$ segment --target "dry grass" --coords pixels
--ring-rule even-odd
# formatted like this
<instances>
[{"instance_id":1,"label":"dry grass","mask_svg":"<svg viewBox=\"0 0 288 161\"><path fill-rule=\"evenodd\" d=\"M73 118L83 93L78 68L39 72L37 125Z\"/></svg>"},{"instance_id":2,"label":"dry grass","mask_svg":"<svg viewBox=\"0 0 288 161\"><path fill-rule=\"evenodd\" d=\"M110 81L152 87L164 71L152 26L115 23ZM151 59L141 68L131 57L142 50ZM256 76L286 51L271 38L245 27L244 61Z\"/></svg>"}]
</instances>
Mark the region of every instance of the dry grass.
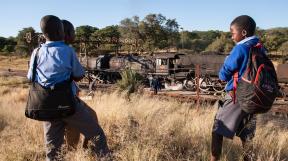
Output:
<instances>
[{"instance_id":1,"label":"dry grass","mask_svg":"<svg viewBox=\"0 0 288 161\"><path fill-rule=\"evenodd\" d=\"M27 88L28 86L28 79L24 77L14 76L6 77L8 76L0 76L0 88L1 86L12 87L20 87Z\"/></svg>"},{"instance_id":2,"label":"dry grass","mask_svg":"<svg viewBox=\"0 0 288 161\"><path fill-rule=\"evenodd\" d=\"M10 56L0 55L0 69L4 69L21 70L28 70L28 62L30 59L30 57L26 57L24 56L22 57L15 55Z\"/></svg>"},{"instance_id":3,"label":"dry grass","mask_svg":"<svg viewBox=\"0 0 288 161\"><path fill-rule=\"evenodd\" d=\"M203 107L198 111L192 108L194 104L181 104L177 102L154 99L144 95L132 95L130 101L126 101L126 97L115 93L109 94L103 93L97 93L92 100L86 102L96 110L101 124L107 136L109 145L112 150L115 160L132 161L148 161L165 160L178 161L183 160L202 161L209 160L210 136L215 109ZM19 88L15 87L11 88L0 86L0 160L10 161L19 160L44 160L43 131L41 122L26 119L24 115L24 110L27 94L27 89ZM288 130L274 129L272 124L268 124L257 128L257 133L254 142L254 152L257 159L263 161L269 160L273 161L288 160ZM239 139L235 137L234 141L229 140L225 140L222 158L222 160L241 160L241 147ZM78 161L93 160L87 151L80 148L75 151L69 152L65 155L66 160L74 160Z\"/></svg>"}]
</instances>

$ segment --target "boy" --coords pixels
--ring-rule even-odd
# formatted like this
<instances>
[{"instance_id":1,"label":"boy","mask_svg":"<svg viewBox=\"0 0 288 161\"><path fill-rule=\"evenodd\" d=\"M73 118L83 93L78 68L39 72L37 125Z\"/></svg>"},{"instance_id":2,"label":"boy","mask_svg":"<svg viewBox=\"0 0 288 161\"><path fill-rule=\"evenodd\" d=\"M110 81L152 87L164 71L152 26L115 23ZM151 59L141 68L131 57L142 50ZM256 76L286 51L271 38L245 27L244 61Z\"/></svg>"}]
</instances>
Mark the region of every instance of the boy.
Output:
<instances>
[{"instance_id":1,"label":"boy","mask_svg":"<svg viewBox=\"0 0 288 161\"><path fill-rule=\"evenodd\" d=\"M66 128L65 135L68 146L74 148L74 149L76 148L80 138L80 132L79 130L74 128L71 126L67 126ZM62 20L63 25L64 29L65 38L64 39L65 43L68 45L74 42L75 38L75 32L74 27L72 23L66 20ZM72 83L72 87L75 94L76 92L76 96L83 105L83 106L95 120L98 124L98 118L96 112L84 102L78 98L80 90L76 82L74 80ZM88 141L86 137L84 140L83 147L87 147L87 145Z\"/></svg>"},{"instance_id":2,"label":"boy","mask_svg":"<svg viewBox=\"0 0 288 161\"><path fill-rule=\"evenodd\" d=\"M44 87L49 88L58 83L72 79L77 82L82 79L84 75L84 71L77 58L75 51L64 43L64 31L62 22L58 17L51 15L47 15L42 18L40 22L40 27L46 39L46 43L41 46L38 53L35 81ZM87 138L91 140L93 145L91 147L93 152L98 155L104 155L108 153L108 148L105 135L102 129L95 120L82 106L81 102L77 101L75 105L75 112L73 115L60 119L43 122L44 128L44 137L46 149L46 160L58 160L58 154L64 141L64 136L65 126L68 125L78 129ZM30 67L27 75L28 79L32 79L33 64L37 50L37 49L33 51L30 62Z\"/></svg>"},{"instance_id":3,"label":"boy","mask_svg":"<svg viewBox=\"0 0 288 161\"><path fill-rule=\"evenodd\" d=\"M151 84L153 88L154 92L155 96L161 88L161 84L160 79L158 76L154 76L152 80L152 83Z\"/></svg>"},{"instance_id":4,"label":"boy","mask_svg":"<svg viewBox=\"0 0 288 161\"><path fill-rule=\"evenodd\" d=\"M232 35L232 39L236 44L224 62L222 67L219 72L219 76L220 80L228 82L225 88L225 90L227 93L223 102L219 100L219 107L215 117L212 133L211 154L211 161L215 161L220 159L222 148L223 136L232 139L235 134L241 139L243 147L244 153L244 160L251 159L251 155L248 154L250 150L248 144L253 138L255 133L256 127L256 120L255 116L245 113L240 107L238 101L234 102L233 85L233 77L234 73L238 72L238 80L240 79L244 71L245 71L249 55L249 51L251 47L256 45L260 40L254 35L256 27L256 23L251 17L246 15L241 16L237 17L231 22L230 29ZM264 47L263 52L264 54Z\"/></svg>"}]
</instances>

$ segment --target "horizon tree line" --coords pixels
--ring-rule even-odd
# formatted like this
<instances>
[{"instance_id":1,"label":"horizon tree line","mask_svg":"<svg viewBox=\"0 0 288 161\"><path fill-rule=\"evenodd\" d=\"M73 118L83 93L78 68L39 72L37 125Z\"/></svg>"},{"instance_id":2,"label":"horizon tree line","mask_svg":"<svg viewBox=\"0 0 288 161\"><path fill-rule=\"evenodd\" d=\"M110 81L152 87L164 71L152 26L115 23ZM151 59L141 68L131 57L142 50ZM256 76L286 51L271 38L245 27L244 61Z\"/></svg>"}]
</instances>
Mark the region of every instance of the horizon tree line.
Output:
<instances>
[{"instance_id":1,"label":"horizon tree line","mask_svg":"<svg viewBox=\"0 0 288 161\"><path fill-rule=\"evenodd\" d=\"M81 42L85 42L87 50L92 53L118 51L125 51L131 53L149 53L151 54L161 50L165 50L168 51L172 49L179 50L189 53L199 53L205 51L211 51L228 54L234 45L231 39L231 33L216 30L202 31L189 31L185 30L179 31L180 26L176 20L167 18L161 14L147 14L142 20L137 16L123 19L118 25L107 26L100 29L94 26L86 25L76 27L76 40L73 45L79 53ZM5 38L0 36L0 51L6 53L14 53L26 55L29 55L32 49L38 47L38 39L36 38L38 34L32 27L27 27L19 31L17 36ZM266 30L258 28L256 34L259 37L270 53L281 55L288 55L288 27L268 29ZM29 44L26 40L26 34L30 33L31 41Z\"/></svg>"}]
</instances>

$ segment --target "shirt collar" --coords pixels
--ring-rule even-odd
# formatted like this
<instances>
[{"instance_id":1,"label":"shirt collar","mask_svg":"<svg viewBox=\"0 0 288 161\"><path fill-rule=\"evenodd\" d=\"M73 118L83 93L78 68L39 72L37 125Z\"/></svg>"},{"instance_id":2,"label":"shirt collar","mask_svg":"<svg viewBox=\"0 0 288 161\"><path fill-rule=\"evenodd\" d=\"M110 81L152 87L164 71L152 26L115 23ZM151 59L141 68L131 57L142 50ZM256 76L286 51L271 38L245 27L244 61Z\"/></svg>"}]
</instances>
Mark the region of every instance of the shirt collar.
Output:
<instances>
[{"instance_id":1,"label":"shirt collar","mask_svg":"<svg viewBox=\"0 0 288 161\"><path fill-rule=\"evenodd\" d=\"M248 37L238 42L237 45L240 44L246 43L248 41L259 37L255 36L251 36L249 37Z\"/></svg>"},{"instance_id":2,"label":"shirt collar","mask_svg":"<svg viewBox=\"0 0 288 161\"><path fill-rule=\"evenodd\" d=\"M64 41L46 41L44 45L43 43L43 46L50 46L59 45L64 43Z\"/></svg>"}]
</instances>

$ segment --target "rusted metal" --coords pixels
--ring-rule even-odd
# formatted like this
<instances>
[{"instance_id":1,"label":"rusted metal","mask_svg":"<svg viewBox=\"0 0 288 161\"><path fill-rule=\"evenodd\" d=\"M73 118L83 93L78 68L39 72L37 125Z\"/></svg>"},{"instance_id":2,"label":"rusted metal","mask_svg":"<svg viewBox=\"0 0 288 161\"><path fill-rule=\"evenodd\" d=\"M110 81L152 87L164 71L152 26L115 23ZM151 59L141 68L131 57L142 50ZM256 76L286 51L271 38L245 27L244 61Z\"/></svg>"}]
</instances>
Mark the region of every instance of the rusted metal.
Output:
<instances>
[{"instance_id":1,"label":"rusted metal","mask_svg":"<svg viewBox=\"0 0 288 161\"><path fill-rule=\"evenodd\" d=\"M157 59L179 59L180 54L181 55L185 55L186 54L176 53L163 53L159 54L156 54L155 57Z\"/></svg>"},{"instance_id":2,"label":"rusted metal","mask_svg":"<svg viewBox=\"0 0 288 161\"><path fill-rule=\"evenodd\" d=\"M279 83L280 82L286 82L287 84L288 80L288 64L278 64L276 70Z\"/></svg>"},{"instance_id":3,"label":"rusted metal","mask_svg":"<svg viewBox=\"0 0 288 161\"><path fill-rule=\"evenodd\" d=\"M196 66L196 89L197 103L197 109L199 109L200 101L200 87L199 83L200 73L200 66L198 63Z\"/></svg>"}]
</instances>

